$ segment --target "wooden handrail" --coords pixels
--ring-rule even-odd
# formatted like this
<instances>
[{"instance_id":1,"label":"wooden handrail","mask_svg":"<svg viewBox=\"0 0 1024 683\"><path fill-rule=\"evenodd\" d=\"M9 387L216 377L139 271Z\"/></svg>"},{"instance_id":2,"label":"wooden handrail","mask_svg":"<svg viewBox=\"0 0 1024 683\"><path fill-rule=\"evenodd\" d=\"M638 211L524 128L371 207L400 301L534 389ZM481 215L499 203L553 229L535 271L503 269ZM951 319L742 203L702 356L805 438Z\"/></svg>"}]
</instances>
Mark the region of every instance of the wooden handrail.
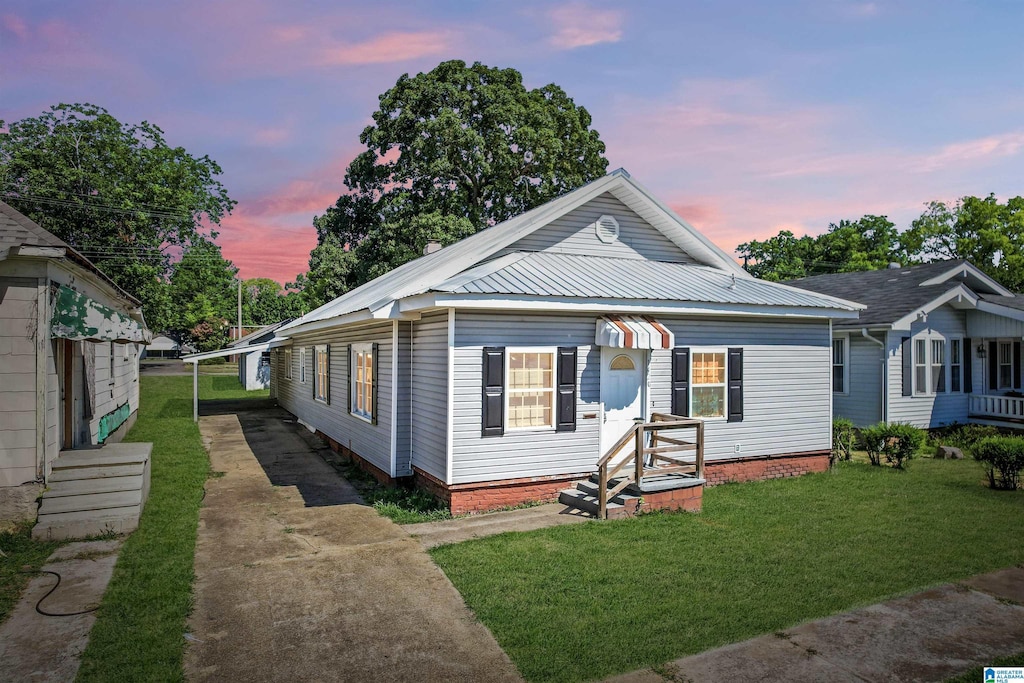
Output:
<instances>
[{"instance_id":1,"label":"wooden handrail","mask_svg":"<svg viewBox=\"0 0 1024 683\"><path fill-rule=\"evenodd\" d=\"M599 518L606 519L608 498L615 496L633 482L639 483L646 474L651 472L666 473L692 473L697 478L703 478L704 462L704 422L700 419L683 417L664 413L653 413L650 422L639 422L632 425L598 462L598 490ZM662 431L687 428L696 430L696 439L691 441L663 436ZM617 463L610 467L611 460L626 448L630 441L634 443L631 451ZM695 454L692 463L666 455L691 451ZM630 464L634 465L620 477L621 481L610 490L608 486L611 479ZM651 433L650 446L645 445L647 433ZM659 460L670 464L666 466L657 466ZM659 442L670 445L658 446ZM650 455L650 464L645 462Z\"/></svg>"}]
</instances>

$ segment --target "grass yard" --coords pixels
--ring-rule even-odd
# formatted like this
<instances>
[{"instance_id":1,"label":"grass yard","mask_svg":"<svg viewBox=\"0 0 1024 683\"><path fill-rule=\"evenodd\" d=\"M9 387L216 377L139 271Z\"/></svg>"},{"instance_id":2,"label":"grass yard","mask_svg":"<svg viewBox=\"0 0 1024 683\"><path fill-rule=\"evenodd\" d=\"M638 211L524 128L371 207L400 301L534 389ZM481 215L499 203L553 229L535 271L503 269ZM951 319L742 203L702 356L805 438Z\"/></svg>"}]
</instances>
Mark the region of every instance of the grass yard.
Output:
<instances>
[{"instance_id":1,"label":"grass yard","mask_svg":"<svg viewBox=\"0 0 1024 683\"><path fill-rule=\"evenodd\" d=\"M719 486L705 490L703 513L650 514L637 519L563 526L524 534L507 534L434 549L432 555L529 681L581 681L660 664L688 655L945 582L1024 562L1024 491L998 492L985 488L982 467L972 460L952 461L916 459L906 473L850 462L834 471L792 479Z\"/></svg>"},{"instance_id":2,"label":"grass yard","mask_svg":"<svg viewBox=\"0 0 1024 683\"><path fill-rule=\"evenodd\" d=\"M151 489L138 530L127 539L106 592L79 671L78 681L183 681L182 661L186 620L190 611L194 550L199 510L204 483L210 474L209 461L196 424L192 422L192 378L188 376L142 376L141 381L141 404L138 419L126 441L153 441ZM225 383L224 378L200 375L200 399L265 398L268 391L245 392L237 381Z\"/></svg>"},{"instance_id":3,"label":"grass yard","mask_svg":"<svg viewBox=\"0 0 1024 683\"><path fill-rule=\"evenodd\" d=\"M31 538L32 523L28 523L11 532L0 533L0 624L4 621L12 611L24 589L33 576L21 572L39 569L48 557L61 543L56 541L36 541Z\"/></svg>"}]
</instances>

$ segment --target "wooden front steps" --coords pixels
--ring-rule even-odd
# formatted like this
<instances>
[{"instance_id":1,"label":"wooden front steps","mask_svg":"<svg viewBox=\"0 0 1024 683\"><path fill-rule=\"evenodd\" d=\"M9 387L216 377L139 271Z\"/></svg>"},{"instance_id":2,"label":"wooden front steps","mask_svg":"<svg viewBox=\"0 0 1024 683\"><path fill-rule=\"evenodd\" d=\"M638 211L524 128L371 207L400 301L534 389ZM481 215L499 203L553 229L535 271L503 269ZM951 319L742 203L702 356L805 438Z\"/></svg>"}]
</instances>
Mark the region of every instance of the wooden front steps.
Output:
<instances>
[{"instance_id":1,"label":"wooden front steps","mask_svg":"<svg viewBox=\"0 0 1024 683\"><path fill-rule=\"evenodd\" d=\"M149 493L151 443L117 443L93 449L63 451L55 462L41 501L37 523L33 530L33 537L48 539L82 538L110 533L127 533L137 528L141 512Z\"/></svg>"},{"instance_id":2,"label":"wooden front steps","mask_svg":"<svg viewBox=\"0 0 1024 683\"><path fill-rule=\"evenodd\" d=\"M631 481L619 492L610 496L607 501L607 519L631 517L642 511L659 510L677 510L700 511L705 479L675 473L665 474L653 474L643 477L639 485ZM595 474L587 481L578 483L575 488L560 491L559 502L600 518L599 475ZM612 491L624 482L620 478L608 481L608 490Z\"/></svg>"}]
</instances>

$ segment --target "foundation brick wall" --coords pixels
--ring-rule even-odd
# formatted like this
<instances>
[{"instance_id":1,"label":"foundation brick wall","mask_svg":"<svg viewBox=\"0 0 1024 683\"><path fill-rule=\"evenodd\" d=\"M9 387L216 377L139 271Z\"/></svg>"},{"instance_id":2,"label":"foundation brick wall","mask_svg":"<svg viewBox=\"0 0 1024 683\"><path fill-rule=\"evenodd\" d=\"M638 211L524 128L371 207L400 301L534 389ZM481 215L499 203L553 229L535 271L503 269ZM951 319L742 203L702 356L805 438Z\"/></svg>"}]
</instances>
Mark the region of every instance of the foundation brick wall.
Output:
<instances>
[{"instance_id":1,"label":"foundation brick wall","mask_svg":"<svg viewBox=\"0 0 1024 683\"><path fill-rule=\"evenodd\" d=\"M631 517L638 513L655 510L682 510L694 512L700 511L702 507L703 486L698 485L686 488L654 493L643 494L640 505L633 509L627 508L618 511L614 514L609 510L609 518Z\"/></svg>"},{"instance_id":2,"label":"foundation brick wall","mask_svg":"<svg viewBox=\"0 0 1024 683\"><path fill-rule=\"evenodd\" d=\"M711 461L705 463L705 478L708 486L732 482L740 482L798 476L815 472L828 471L829 451L820 452L789 454L764 458L719 462Z\"/></svg>"},{"instance_id":3,"label":"foundation brick wall","mask_svg":"<svg viewBox=\"0 0 1024 683\"><path fill-rule=\"evenodd\" d=\"M552 502L557 500L559 492L563 489L572 487L578 482L586 479L587 475L582 474L571 476L543 477L494 481L481 484L461 484L448 487L448 501L453 514L462 514L480 512L518 505L529 502Z\"/></svg>"}]
</instances>

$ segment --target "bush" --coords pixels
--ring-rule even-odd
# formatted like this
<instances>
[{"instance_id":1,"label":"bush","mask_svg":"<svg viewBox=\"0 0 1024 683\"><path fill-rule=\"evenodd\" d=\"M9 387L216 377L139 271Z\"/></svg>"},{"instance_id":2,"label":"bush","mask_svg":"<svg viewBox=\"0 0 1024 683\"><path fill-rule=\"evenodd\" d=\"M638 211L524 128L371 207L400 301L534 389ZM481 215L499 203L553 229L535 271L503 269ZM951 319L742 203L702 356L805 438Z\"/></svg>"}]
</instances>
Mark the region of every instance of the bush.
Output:
<instances>
[{"instance_id":1,"label":"bush","mask_svg":"<svg viewBox=\"0 0 1024 683\"><path fill-rule=\"evenodd\" d=\"M966 451L971 451L976 443L982 439L1000 435L998 428L987 425L953 423L944 427L934 430L931 435L931 439L937 444L959 448Z\"/></svg>"},{"instance_id":2,"label":"bush","mask_svg":"<svg viewBox=\"0 0 1024 683\"><path fill-rule=\"evenodd\" d=\"M924 431L905 423L879 423L861 430L861 439L868 454L872 465L880 466L883 460L895 469L904 469L906 464L919 449L924 441Z\"/></svg>"},{"instance_id":3,"label":"bush","mask_svg":"<svg viewBox=\"0 0 1024 683\"><path fill-rule=\"evenodd\" d=\"M852 453L854 438L854 429L852 421L844 418L834 418L832 424L832 450L830 456L830 467L838 460L843 460L850 461Z\"/></svg>"},{"instance_id":4,"label":"bush","mask_svg":"<svg viewBox=\"0 0 1024 683\"><path fill-rule=\"evenodd\" d=\"M1009 490L1014 490L1020 487L1021 473L1024 468L1024 439L1019 437L999 436L990 436L975 443L971 451L974 458L979 461L985 463L990 487L994 489Z\"/></svg>"}]
</instances>

